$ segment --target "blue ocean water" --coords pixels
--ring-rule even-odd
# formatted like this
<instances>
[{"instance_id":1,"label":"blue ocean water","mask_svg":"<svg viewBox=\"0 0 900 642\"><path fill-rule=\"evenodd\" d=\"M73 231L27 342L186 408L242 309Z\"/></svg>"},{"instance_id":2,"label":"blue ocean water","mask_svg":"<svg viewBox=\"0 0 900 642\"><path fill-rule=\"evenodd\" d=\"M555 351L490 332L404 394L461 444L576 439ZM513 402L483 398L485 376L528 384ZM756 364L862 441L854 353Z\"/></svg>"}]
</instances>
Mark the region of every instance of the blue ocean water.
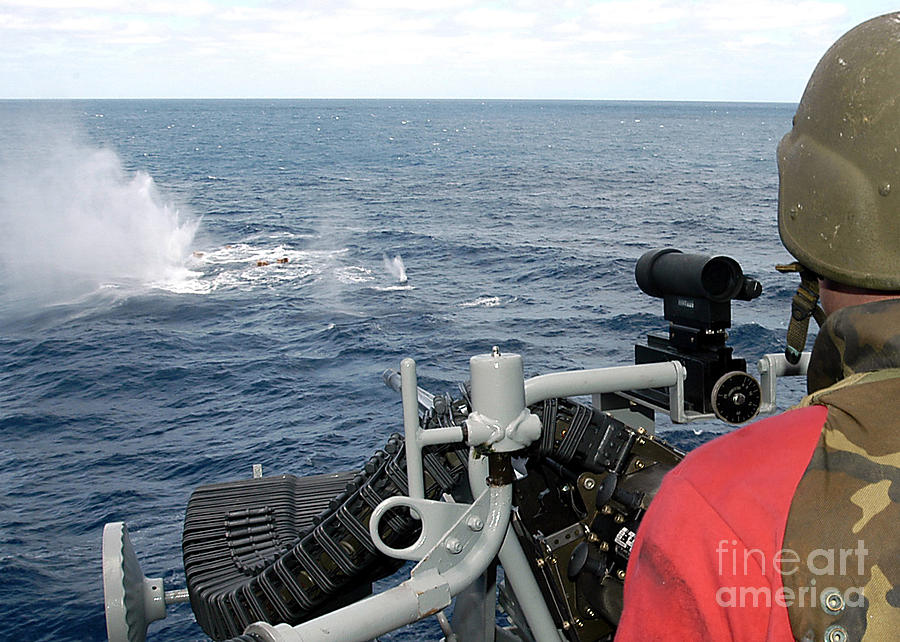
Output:
<instances>
[{"instance_id":1,"label":"blue ocean water","mask_svg":"<svg viewBox=\"0 0 900 642\"><path fill-rule=\"evenodd\" d=\"M249 477L256 462L269 474L307 474L355 469L395 431L402 431L399 398L381 383L381 372L409 355L417 360L421 385L435 392L453 391L467 376L468 357L496 346L523 354L528 375L563 369L627 364L648 332L665 330L661 302L639 292L633 278L634 262L646 250L670 245L691 252L731 254L765 286L761 299L733 305L732 345L750 361L782 349L793 282L772 269L789 258L777 239L775 146L790 126L794 105L758 104L494 101L0 101L0 619L3 639L105 640L99 542L104 522L126 520L146 575L163 576L169 589L185 586L180 555L181 524L189 495L197 485ZM189 607L182 604L151 627L151 640L203 640ZM714 423L660 428L672 441L688 449L732 428ZM439 639L438 628L429 623L384 639ZM787 382L779 392L784 406L801 396L803 382Z\"/></svg>"}]
</instances>

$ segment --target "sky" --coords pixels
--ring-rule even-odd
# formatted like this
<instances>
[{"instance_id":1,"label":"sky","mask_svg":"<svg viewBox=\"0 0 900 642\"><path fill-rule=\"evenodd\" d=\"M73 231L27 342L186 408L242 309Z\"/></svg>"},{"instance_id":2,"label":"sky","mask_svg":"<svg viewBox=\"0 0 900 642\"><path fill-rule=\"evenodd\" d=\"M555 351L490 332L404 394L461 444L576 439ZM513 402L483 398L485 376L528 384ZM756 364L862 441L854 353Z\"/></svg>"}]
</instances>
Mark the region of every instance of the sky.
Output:
<instances>
[{"instance_id":1,"label":"sky","mask_svg":"<svg viewBox=\"0 0 900 642\"><path fill-rule=\"evenodd\" d=\"M0 0L0 98L468 98L757 101L797 102L818 59L840 35L866 19L900 8L900 2L869 0L754 0L135 0Z\"/></svg>"}]
</instances>

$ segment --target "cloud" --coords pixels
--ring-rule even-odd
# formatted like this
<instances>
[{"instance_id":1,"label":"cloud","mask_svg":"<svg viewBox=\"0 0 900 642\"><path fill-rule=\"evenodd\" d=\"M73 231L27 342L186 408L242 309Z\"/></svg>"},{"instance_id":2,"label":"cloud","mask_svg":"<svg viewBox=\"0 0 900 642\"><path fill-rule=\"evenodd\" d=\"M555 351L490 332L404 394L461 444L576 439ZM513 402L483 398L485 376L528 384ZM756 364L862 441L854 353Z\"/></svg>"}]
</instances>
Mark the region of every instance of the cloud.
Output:
<instances>
[{"instance_id":1,"label":"cloud","mask_svg":"<svg viewBox=\"0 0 900 642\"><path fill-rule=\"evenodd\" d=\"M509 32L527 30L536 25L539 18L538 13L481 7L461 12L455 17L455 21L461 25L474 31Z\"/></svg>"},{"instance_id":2,"label":"cloud","mask_svg":"<svg viewBox=\"0 0 900 642\"><path fill-rule=\"evenodd\" d=\"M203 77L186 86L172 84L169 95L245 95L249 86L260 92L262 79L281 75L269 84L269 95L309 96L312 87L329 95L371 95L356 87L399 86L395 77L400 68L411 77L405 95L419 95L423 78L442 79L449 94L468 95L486 85L502 96L533 96L547 77L572 78L571 96L596 97L601 88L660 87L674 74L706 78L739 73L789 83L806 74L831 42L850 26L846 1L810 0L794 4L771 0L695 0L613 0L594 2L587 0L510 0L500 3L475 0L345 0L332 3L234 0L225 4L202 0L143 3L107 0L0 0L0 87L19 87L28 69L68 68L70 78L55 81L68 87L76 67L83 84L95 78L94 70L101 63L108 77L125 76L129 69L159 74L173 82L191 69L203 69ZM27 85L42 85L44 94L54 95L53 75L38 78L32 73ZM481 77L493 73L496 81L477 87L465 85L474 68Z\"/></svg>"}]
</instances>

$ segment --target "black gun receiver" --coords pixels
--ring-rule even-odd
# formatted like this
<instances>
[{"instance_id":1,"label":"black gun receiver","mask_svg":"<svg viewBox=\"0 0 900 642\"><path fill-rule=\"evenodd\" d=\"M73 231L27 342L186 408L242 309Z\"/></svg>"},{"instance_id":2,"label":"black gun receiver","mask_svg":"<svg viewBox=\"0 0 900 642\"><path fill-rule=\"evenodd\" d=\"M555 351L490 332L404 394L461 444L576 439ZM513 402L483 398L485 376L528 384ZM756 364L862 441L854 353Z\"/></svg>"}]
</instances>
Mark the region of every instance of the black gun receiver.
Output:
<instances>
[{"instance_id":1,"label":"black gun receiver","mask_svg":"<svg viewBox=\"0 0 900 642\"><path fill-rule=\"evenodd\" d=\"M709 256L684 253L676 249L666 248L650 251L641 256L635 268L636 281L641 291L664 300L664 318L670 323L668 335L649 334L646 345L635 344L635 364L678 361L687 369L684 387L685 410L700 414L713 414L729 423L742 423L754 417L759 409L761 396L759 383L746 373L746 360L732 357L732 348L726 345L731 321L731 300L748 301L760 296L762 288L758 280L745 276L738 262L727 256ZM668 392L661 390L636 391L636 396L657 406L669 407Z\"/></svg>"}]
</instances>

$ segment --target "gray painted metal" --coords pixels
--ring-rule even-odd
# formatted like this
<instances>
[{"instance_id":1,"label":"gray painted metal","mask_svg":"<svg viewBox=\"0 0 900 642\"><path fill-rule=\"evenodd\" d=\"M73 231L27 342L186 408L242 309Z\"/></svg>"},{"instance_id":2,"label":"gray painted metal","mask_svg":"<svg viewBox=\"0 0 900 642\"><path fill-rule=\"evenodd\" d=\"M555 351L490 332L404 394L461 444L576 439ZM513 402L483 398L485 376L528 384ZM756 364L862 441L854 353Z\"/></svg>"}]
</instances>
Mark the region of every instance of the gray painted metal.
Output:
<instances>
[{"instance_id":1,"label":"gray painted metal","mask_svg":"<svg viewBox=\"0 0 900 642\"><path fill-rule=\"evenodd\" d=\"M415 361L410 358L405 358L400 364L402 405L407 456L406 460L409 497L415 499L424 498L424 477L422 451L418 436L420 429L418 412L417 379Z\"/></svg>"},{"instance_id":2,"label":"gray painted metal","mask_svg":"<svg viewBox=\"0 0 900 642\"><path fill-rule=\"evenodd\" d=\"M244 632L255 634L266 642L364 642L429 615L433 615L450 605L452 598L472 583L488 566L497 554L506 534L511 509L512 485L493 486L484 492L446 535L413 570L409 579L398 586L297 626L280 625L274 626L264 623L251 624ZM473 532L468 526L467 517L484 511L485 503L487 507L483 531ZM460 548L446 546L452 539L460 543Z\"/></svg>"},{"instance_id":3,"label":"gray painted metal","mask_svg":"<svg viewBox=\"0 0 900 642\"><path fill-rule=\"evenodd\" d=\"M498 556L506 579L516 596L529 628L536 639L542 642L551 642L564 639L559 633L539 586L532 572L526 556L517 537L510 526ZM485 486L485 480L487 476L487 461L483 458L475 458L470 452L469 463L469 479L474 493Z\"/></svg>"},{"instance_id":4,"label":"gray painted metal","mask_svg":"<svg viewBox=\"0 0 900 642\"><path fill-rule=\"evenodd\" d=\"M776 411L776 382L779 377L790 376L805 376L808 368L811 352L807 351L802 353L797 364L792 364L786 360L785 353L766 354L758 361L757 366L760 376L761 397L760 414L766 414Z\"/></svg>"},{"instance_id":5,"label":"gray painted metal","mask_svg":"<svg viewBox=\"0 0 900 642\"><path fill-rule=\"evenodd\" d=\"M414 360L404 359L400 374L385 372L386 383L402 392L410 497L395 497L381 504L373 515L373 539L382 552L403 559L420 560L405 583L296 627L255 623L246 630L269 642L363 642L424 617L440 613L456 595L469 588L479 611L466 626L485 631L480 637L465 642L490 642L496 633L500 640L516 639L511 633L487 629L485 612L493 614L494 591L478 585L486 569L498 558L535 640L553 642L565 639L558 631L523 550L509 527L512 485L486 488L487 460L470 450L469 482L477 499L470 505L424 500L422 449L424 445L461 442L465 434L461 426L422 430L418 420L418 407L433 408L433 396L417 387ZM472 358L473 409L468 442L470 446L488 445L495 453L517 450L539 436L526 406L549 398L600 394L656 387L670 388L670 409L657 409L670 414L675 422L693 420L683 409L684 367L676 362L554 373L523 380L520 355L502 355L496 347L491 354ZM144 578L123 522L107 524L103 536L103 575L109 642L143 642L150 621L165 617L165 604L189 600L186 590L164 591L162 580ZM377 524L384 512L401 504L415 510L423 520L423 536L407 550L389 549L377 535ZM763 413L775 408L775 380L779 377L805 374L809 353L796 365L789 365L783 355L766 355L759 363L763 393Z\"/></svg>"},{"instance_id":6,"label":"gray painted metal","mask_svg":"<svg viewBox=\"0 0 900 642\"><path fill-rule=\"evenodd\" d=\"M103 581L108 639L112 642L144 642L149 622L165 618L164 584L161 578L148 579L142 573L139 562L130 541L127 528L124 522L106 523L103 533L102 546Z\"/></svg>"},{"instance_id":7,"label":"gray painted metal","mask_svg":"<svg viewBox=\"0 0 900 642\"><path fill-rule=\"evenodd\" d=\"M537 376L529 379L525 383L526 406L551 398L605 393L661 387L669 388L682 384L684 379L683 366L675 361L657 363L561 372Z\"/></svg>"}]
</instances>

